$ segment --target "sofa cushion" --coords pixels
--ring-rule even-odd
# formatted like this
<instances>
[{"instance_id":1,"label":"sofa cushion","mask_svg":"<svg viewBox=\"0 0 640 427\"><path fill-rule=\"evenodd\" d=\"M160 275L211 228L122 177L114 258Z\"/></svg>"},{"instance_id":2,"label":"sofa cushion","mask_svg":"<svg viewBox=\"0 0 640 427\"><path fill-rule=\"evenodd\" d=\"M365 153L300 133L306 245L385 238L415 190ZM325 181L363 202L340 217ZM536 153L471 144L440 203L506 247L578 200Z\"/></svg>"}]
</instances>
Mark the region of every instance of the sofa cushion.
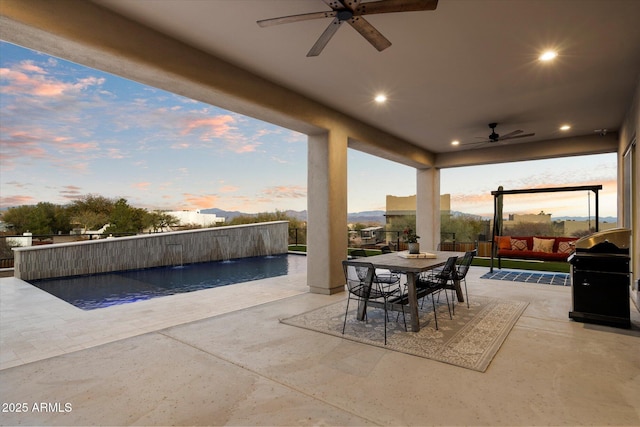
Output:
<instances>
[{"instance_id":1,"label":"sofa cushion","mask_svg":"<svg viewBox=\"0 0 640 427\"><path fill-rule=\"evenodd\" d=\"M498 249L501 250L510 250L511 248L511 237L509 236L498 236Z\"/></svg>"},{"instance_id":2,"label":"sofa cushion","mask_svg":"<svg viewBox=\"0 0 640 427\"><path fill-rule=\"evenodd\" d=\"M565 253L559 253L555 252L551 253L540 252L536 252L529 250L520 251L508 250L502 250L498 252L498 257L521 259L527 259L547 261L566 261L569 255Z\"/></svg>"},{"instance_id":3,"label":"sofa cushion","mask_svg":"<svg viewBox=\"0 0 640 427\"><path fill-rule=\"evenodd\" d=\"M526 250L528 249L527 245L527 241L524 239L520 239L512 238L511 241L511 250L516 251L521 251Z\"/></svg>"},{"instance_id":4,"label":"sofa cushion","mask_svg":"<svg viewBox=\"0 0 640 427\"><path fill-rule=\"evenodd\" d=\"M555 242L555 239L542 239L535 237L533 239L533 252L553 253L553 246Z\"/></svg>"},{"instance_id":5,"label":"sofa cushion","mask_svg":"<svg viewBox=\"0 0 640 427\"><path fill-rule=\"evenodd\" d=\"M575 240L570 240L572 241L562 241L558 242L558 253L570 254L573 250L573 248L575 244Z\"/></svg>"}]
</instances>

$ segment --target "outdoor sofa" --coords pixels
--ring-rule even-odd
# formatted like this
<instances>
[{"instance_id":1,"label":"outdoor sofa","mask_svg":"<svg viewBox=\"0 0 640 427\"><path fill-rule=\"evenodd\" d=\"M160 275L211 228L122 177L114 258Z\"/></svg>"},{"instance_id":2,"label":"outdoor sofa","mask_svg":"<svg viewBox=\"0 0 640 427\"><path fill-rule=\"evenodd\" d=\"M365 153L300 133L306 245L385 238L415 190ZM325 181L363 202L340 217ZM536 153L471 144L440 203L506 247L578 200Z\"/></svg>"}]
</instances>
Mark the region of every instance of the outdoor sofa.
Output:
<instances>
[{"instance_id":1,"label":"outdoor sofa","mask_svg":"<svg viewBox=\"0 0 640 427\"><path fill-rule=\"evenodd\" d=\"M573 237L524 236L496 236L497 254L500 269L501 267L501 258L524 259L546 261L566 261L569 256L574 250L574 245L577 238Z\"/></svg>"}]
</instances>

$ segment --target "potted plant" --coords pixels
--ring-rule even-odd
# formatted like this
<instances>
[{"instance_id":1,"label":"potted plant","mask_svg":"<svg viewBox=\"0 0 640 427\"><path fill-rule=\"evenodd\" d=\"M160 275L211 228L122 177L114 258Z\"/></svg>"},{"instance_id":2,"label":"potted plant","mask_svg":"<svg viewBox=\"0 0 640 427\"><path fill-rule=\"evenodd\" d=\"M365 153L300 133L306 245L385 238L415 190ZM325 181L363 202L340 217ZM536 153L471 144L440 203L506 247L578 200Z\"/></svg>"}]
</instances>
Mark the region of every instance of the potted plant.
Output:
<instances>
[{"instance_id":1,"label":"potted plant","mask_svg":"<svg viewBox=\"0 0 640 427\"><path fill-rule=\"evenodd\" d=\"M410 254L417 254L420 252L418 240L420 237L416 235L416 234L411 228L407 228L403 231L405 240L408 244Z\"/></svg>"}]
</instances>

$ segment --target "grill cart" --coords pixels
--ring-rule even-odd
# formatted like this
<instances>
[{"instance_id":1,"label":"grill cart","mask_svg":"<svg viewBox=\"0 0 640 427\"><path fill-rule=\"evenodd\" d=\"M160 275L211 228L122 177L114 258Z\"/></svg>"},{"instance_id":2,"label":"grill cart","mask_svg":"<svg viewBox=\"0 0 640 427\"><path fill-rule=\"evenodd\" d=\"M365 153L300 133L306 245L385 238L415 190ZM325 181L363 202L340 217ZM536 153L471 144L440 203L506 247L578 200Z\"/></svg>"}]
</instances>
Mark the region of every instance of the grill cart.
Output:
<instances>
[{"instance_id":1,"label":"grill cart","mask_svg":"<svg viewBox=\"0 0 640 427\"><path fill-rule=\"evenodd\" d=\"M630 242L631 230L622 228L616 228L592 234L578 240L575 245L575 251L568 259L571 265L571 278L573 309L568 316L576 321L626 328L630 328L630 306L629 297L630 275Z\"/></svg>"}]
</instances>

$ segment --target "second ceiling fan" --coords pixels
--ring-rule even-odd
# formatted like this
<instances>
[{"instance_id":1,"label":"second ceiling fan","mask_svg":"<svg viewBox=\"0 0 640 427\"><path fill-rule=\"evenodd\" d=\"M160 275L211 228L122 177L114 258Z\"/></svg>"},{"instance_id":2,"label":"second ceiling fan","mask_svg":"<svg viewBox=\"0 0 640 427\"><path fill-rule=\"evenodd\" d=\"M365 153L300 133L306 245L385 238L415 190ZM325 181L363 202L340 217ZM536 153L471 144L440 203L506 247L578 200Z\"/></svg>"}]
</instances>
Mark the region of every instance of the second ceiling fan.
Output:
<instances>
[{"instance_id":1,"label":"second ceiling fan","mask_svg":"<svg viewBox=\"0 0 640 427\"><path fill-rule=\"evenodd\" d=\"M257 21L259 26L264 27L307 20L333 17L333 20L321 35L308 53L306 57L318 56L339 28L342 23L347 22L355 29L371 44L380 52L390 46L391 42L387 39L363 17L364 15L415 11L436 10L438 0L383 0L368 2L363 2L359 0L322 0L333 10L322 12L315 12L261 20Z\"/></svg>"},{"instance_id":2,"label":"second ceiling fan","mask_svg":"<svg viewBox=\"0 0 640 427\"><path fill-rule=\"evenodd\" d=\"M504 135L500 135L496 133L495 129L498 123L490 123L488 125L492 131L488 138L482 137L484 139L482 141L472 142L461 144L464 145L472 145L489 143L493 143L512 139L528 137L536 135L532 133L523 134L524 130L516 130L508 133Z\"/></svg>"}]
</instances>

